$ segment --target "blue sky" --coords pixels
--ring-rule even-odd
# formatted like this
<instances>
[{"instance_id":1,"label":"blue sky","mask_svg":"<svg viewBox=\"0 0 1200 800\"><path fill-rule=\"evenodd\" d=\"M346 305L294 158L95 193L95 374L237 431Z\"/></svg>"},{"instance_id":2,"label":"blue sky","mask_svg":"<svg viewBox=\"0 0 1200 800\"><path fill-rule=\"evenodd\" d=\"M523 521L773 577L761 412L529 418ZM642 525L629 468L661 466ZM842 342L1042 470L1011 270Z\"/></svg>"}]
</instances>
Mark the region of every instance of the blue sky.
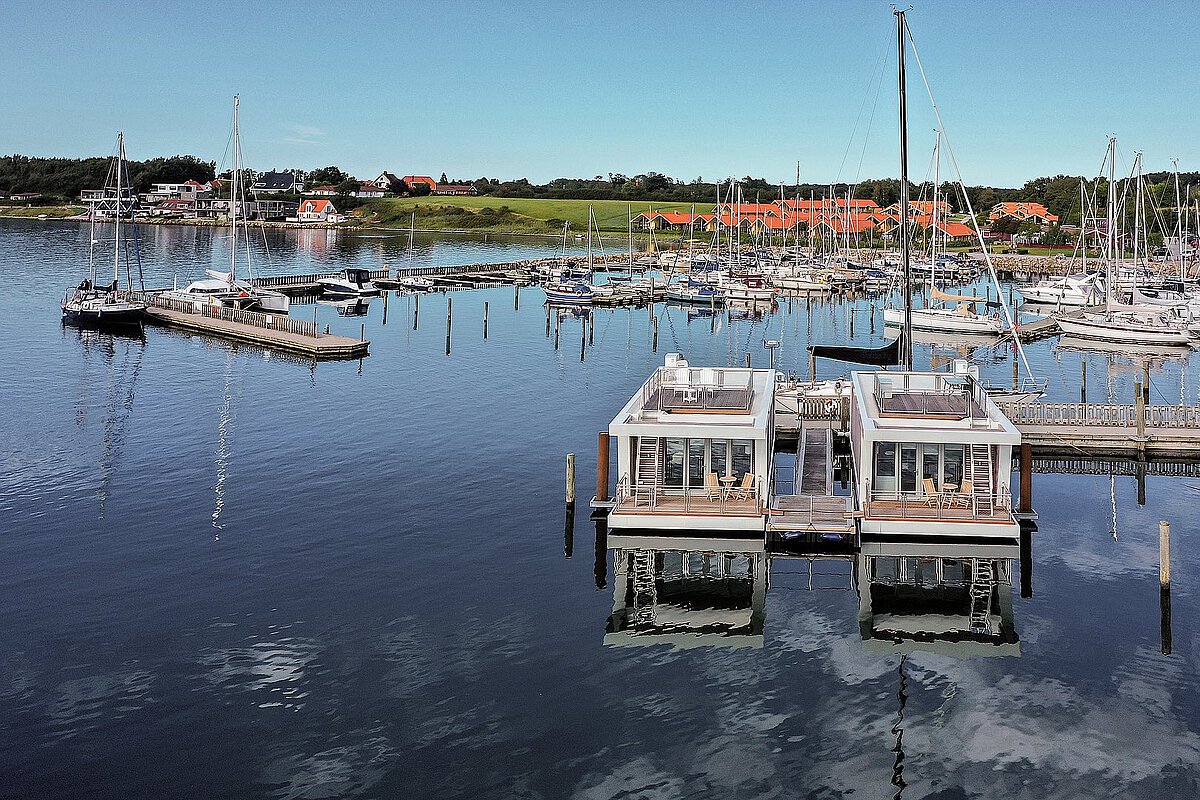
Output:
<instances>
[{"instance_id":1,"label":"blue sky","mask_svg":"<svg viewBox=\"0 0 1200 800\"><path fill-rule=\"evenodd\" d=\"M338 165L364 179L384 170L437 176L547 179L656 170L684 180L750 175L791 183L799 160L805 181L830 182L897 175L894 23L889 4L880 2L696 2L535 3L531 2L23 3L6 8L5 88L0 93L0 154L81 156L108 154L117 129L125 130L130 158L186 153L221 162L225 156L234 92L242 97L242 137L248 164L258 169ZM1038 175L1095 173L1110 133L1118 136L1126 162L1140 148L1148 169L1200 169L1196 124L1200 114L1200 72L1194 66L1198 9L1195 3L915 2L908 19L966 182L1012 187ZM911 175L925 177L935 126L919 75L910 57Z\"/></svg>"}]
</instances>

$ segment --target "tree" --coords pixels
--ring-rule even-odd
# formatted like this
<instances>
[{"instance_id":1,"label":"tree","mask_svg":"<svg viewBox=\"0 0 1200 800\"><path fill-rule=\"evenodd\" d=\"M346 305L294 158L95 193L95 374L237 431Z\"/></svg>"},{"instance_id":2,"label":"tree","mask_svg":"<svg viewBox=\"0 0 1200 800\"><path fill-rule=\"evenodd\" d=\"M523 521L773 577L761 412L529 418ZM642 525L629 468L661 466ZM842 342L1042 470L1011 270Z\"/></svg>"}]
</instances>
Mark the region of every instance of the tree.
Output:
<instances>
[{"instance_id":1,"label":"tree","mask_svg":"<svg viewBox=\"0 0 1200 800\"><path fill-rule=\"evenodd\" d=\"M438 183L443 184L449 183L448 182L447 176L445 172L443 172L440 177Z\"/></svg>"},{"instance_id":2,"label":"tree","mask_svg":"<svg viewBox=\"0 0 1200 800\"><path fill-rule=\"evenodd\" d=\"M326 167L315 169L308 173L305 182L307 186L314 187L326 185L337 186L348 180L352 177L336 166L331 165Z\"/></svg>"}]
</instances>

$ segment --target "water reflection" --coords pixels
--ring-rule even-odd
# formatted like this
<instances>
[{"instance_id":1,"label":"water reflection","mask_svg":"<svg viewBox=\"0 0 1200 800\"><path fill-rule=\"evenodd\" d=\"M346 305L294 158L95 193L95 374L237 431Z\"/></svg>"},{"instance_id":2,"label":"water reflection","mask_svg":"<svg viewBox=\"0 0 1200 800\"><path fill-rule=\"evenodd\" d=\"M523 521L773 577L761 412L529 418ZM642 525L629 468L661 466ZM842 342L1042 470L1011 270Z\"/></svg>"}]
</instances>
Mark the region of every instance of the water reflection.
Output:
<instances>
[{"instance_id":1,"label":"water reflection","mask_svg":"<svg viewBox=\"0 0 1200 800\"><path fill-rule=\"evenodd\" d=\"M665 643L682 648L702 646L741 647L762 647L768 562L762 542L732 539L672 539L614 534L608 540L614 559L614 601L604 640L606 645L627 646Z\"/></svg>"},{"instance_id":2,"label":"water reflection","mask_svg":"<svg viewBox=\"0 0 1200 800\"><path fill-rule=\"evenodd\" d=\"M929 544L894 542L864 543L858 559L859 625L865 651L886 654L920 650L961 657L1019 655L1019 640L1013 624L1012 587L1013 564L1020 554L1017 545Z\"/></svg>"}]
</instances>

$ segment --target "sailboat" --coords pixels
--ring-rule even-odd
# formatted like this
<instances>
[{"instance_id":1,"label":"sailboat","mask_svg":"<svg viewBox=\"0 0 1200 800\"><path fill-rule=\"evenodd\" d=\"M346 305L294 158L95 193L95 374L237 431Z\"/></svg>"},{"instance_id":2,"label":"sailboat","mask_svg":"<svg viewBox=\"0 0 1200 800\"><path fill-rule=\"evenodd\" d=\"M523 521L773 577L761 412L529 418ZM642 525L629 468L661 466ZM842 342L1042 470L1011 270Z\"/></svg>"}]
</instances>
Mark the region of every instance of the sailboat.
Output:
<instances>
[{"instance_id":1,"label":"sailboat","mask_svg":"<svg viewBox=\"0 0 1200 800\"><path fill-rule=\"evenodd\" d=\"M422 276L408 276L399 278L397 282L402 286L408 289L421 291L433 289L435 285L434 281L430 278ZM407 267L411 270L415 236L415 210L410 217L410 232L407 251Z\"/></svg>"},{"instance_id":2,"label":"sailboat","mask_svg":"<svg viewBox=\"0 0 1200 800\"><path fill-rule=\"evenodd\" d=\"M94 256L97 241L95 237L95 207L93 206L89 223L89 275L74 289L67 292L60 304L64 323L83 326L124 327L141 325L147 304L133 293L131 275L129 269L129 238L122 239L122 226L127 208L132 221L134 205L134 197L128 175L122 132L117 135L117 150L109 177L115 184L113 282L100 286ZM119 290L120 271L123 257L126 270L126 291Z\"/></svg>"},{"instance_id":3,"label":"sailboat","mask_svg":"<svg viewBox=\"0 0 1200 800\"><path fill-rule=\"evenodd\" d=\"M1001 335L1006 329L1003 320L997 316L976 313L973 306L977 303L986 302L986 298L969 295L948 294L931 285L930 299L942 305L911 310L911 322L913 330L936 332L958 332ZM884 308L884 321L886 326L898 327L904 324L904 312L900 309ZM956 304L951 306L946 303Z\"/></svg>"},{"instance_id":4,"label":"sailboat","mask_svg":"<svg viewBox=\"0 0 1200 800\"><path fill-rule=\"evenodd\" d=\"M1118 343L1188 346L1190 342L1190 318L1173 309L1150 305L1129 305L1113 302L1113 285L1120 279L1114 279L1113 270L1118 257L1116 227L1119 216L1116 202L1115 177L1116 137L1110 137L1106 160L1108 169L1106 258L1105 303L1103 309L1074 316L1061 315L1057 317L1059 326L1065 334L1077 338ZM1137 257L1137 235L1135 231L1135 268ZM1135 168L1140 170L1140 153ZM1132 287L1136 295L1136 281ZM1138 184L1140 190L1140 172Z\"/></svg>"},{"instance_id":5,"label":"sailboat","mask_svg":"<svg viewBox=\"0 0 1200 800\"><path fill-rule=\"evenodd\" d=\"M232 143L231 193L229 203L230 243L230 268L228 272L205 270L209 278L193 281L181 289L175 287L163 293L164 297L189 302L198 310L205 306L224 306L242 310L258 310L287 314L291 303L287 295L258 286L253 277L245 213L246 202L239 133L239 98L235 94ZM246 266L249 280L240 279L237 275L239 232L246 237ZM239 220L239 210L243 214Z\"/></svg>"}]
</instances>

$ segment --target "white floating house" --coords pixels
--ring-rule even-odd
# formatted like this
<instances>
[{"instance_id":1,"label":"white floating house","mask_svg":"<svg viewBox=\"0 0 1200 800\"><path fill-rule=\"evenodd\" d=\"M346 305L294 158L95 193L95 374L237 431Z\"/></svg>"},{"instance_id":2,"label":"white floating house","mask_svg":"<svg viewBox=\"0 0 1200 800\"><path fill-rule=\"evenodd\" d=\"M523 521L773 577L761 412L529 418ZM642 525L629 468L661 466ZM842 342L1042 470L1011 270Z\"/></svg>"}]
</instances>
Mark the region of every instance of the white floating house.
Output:
<instances>
[{"instance_id":1,"label":"white floating house","mask_svg":"<svg viewBox=\"0 0 1200 800\"><path fill-rule=\"evenodd\" d=\"M693 368L678 354L668 354L665 366L656 370L613 419L608 430L617 452L618 478L615 506L609 516L609 527L619 529L649 529L747 531L764 531L774 443L774 403L775 371L740 368Z\"/></svg>"},{"instance_id":2,"label":"white floating house","mask_svg":"<svg viewBox=\"0 0 1200 800\"><path fill-rule=\"evenodd\" d=\"M856 372L852 374L851 441L861 533L865 535L908 536L936 535L981 538L1016 538L1020 527L1012 512L1009 486L1013 448L1021 443L1020 433L970 374L918 372Z\"/></svg>"}]
</instances>

